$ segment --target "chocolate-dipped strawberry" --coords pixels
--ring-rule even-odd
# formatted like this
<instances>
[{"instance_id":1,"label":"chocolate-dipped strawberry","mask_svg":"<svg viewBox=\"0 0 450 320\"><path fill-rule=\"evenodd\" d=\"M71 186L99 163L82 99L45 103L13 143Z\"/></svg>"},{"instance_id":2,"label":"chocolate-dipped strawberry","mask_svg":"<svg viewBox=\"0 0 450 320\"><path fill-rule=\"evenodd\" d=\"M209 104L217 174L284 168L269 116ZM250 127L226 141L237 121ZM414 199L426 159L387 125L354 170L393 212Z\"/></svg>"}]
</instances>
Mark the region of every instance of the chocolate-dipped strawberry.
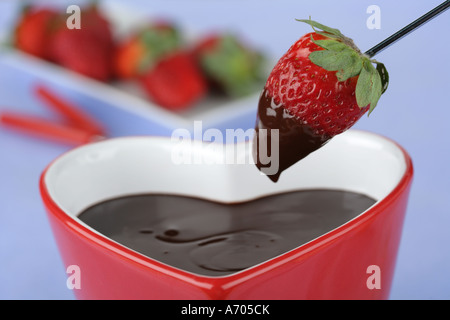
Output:
<instances>
[{"instance_id":1,"label":"chocolate-dipped strawberry","mask_svg":"<svg viewBox=\"0 0 450 320\"><path fill-rule=\"evenodd\" d=\"M314 32L306 34L293 44L277 63L269 75L259 102L254 143L254 155L256 166L272 180L276 182L284 170L321 147L333 137L352 127L366 112L371 113L388 85L388 73L383 64L366 56L357 48L352 40L344 36L339 30L328 27L311 20L297 20L313 26ZM267 161L269 155L271 164ZM274 171L274 162L277 166Z\"/></svg>"}]
</instances>

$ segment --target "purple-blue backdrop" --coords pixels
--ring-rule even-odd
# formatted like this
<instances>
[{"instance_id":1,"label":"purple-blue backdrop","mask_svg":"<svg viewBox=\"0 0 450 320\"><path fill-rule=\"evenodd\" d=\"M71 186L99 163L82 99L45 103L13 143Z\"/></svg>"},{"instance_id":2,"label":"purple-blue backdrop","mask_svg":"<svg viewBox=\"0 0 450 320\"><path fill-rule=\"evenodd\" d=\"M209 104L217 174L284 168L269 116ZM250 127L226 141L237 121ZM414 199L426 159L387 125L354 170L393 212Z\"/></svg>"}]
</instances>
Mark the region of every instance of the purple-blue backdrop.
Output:
<instances>
[{"instance_id":1,"label":"purple-blue backdrop","mask_svg":"<svg viewBox=\"0 0 450 320\"><path fill-rule=\"evenodd\" d=\"M415 175L390 299L450 299L450 252L448 248L450 241L450 205L448 199L450 192L450 175L449 162L450 154L449 133L450 103L448 98L450 90L448 53L450 49L448 34L450 27L450 11L442 15L379 54L376 58L385 63L390 73L391 85L370 118L364 117L355 127L382 134L400 143L413 156ZM274 58L281 56L296 39L310 30L308 26L295 21L295 18L306 18L311 15L314 19L340 29L343 33L353 38L363 51L369 48L440 3L438 0L428 1L347 0L343 1L232 0L222 1L182 0L158 1L129 0L127 4L152 17L163 16L174 19L194 33L199 34L217 29L235 30ZM50 161L68 149L68 147L22 136L0 128L0 299L74 299L73 292L66 287L66 275L50 230L38 191L38 180L41 172ZM90 107L92 112L107 125L112 136L140 134L171 134L171 125L145 119L120 109L112 108L103 100L78 94L67 85L61 85L58 78L45 79L79 103ZM31 112L47 117L54 117L32 98L30 88L39 78L3 62L0 54L0 109L7 108ZM18 1L5 0L0 2L0 35L7 34L16 13ZM370 30L365 24L369 15L366 11L370 5L378 5L381 10L381 29ZM253 127L255 112L249 112L231 122L221 124L221 128ZM77 4L82 2L73 0L66 4Z\"/></svg>"}]
</instances>

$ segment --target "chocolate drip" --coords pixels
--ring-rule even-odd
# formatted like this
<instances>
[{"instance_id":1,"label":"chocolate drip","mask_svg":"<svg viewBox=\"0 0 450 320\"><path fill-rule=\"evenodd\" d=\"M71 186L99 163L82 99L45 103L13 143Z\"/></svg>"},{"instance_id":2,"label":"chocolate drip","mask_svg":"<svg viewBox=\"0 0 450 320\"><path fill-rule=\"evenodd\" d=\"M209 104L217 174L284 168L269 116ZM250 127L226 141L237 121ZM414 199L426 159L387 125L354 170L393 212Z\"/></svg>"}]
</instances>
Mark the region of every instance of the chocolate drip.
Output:
<instances>
[{"instance_id":1,"label":"chocolate drip","mask_svg":"<svg viewBox=\"0 0 450 320\"><path fill-rule=\"evenodd\" d=\"M264 89L259 101L257 119L253 147L253 154L255 163L259 170L265 173L273 182L277 182L282 172L308 155L323 146L330 138L327 137L315 135L308 126L302 123L302 121L290 114L288 110L281 104L277 105L267 91ZM269 150L269 154L271 158L278 157L278 170L273 174L267 174L267 169L272 163L265 163L261 160L266 156L260 150ZM270 153L274 143L278 143L278 155ZM274 133L273 129L278 129L278 141L273 141ZM260 130L265 128L267 131Z\"/></svg>"}]
</instances>

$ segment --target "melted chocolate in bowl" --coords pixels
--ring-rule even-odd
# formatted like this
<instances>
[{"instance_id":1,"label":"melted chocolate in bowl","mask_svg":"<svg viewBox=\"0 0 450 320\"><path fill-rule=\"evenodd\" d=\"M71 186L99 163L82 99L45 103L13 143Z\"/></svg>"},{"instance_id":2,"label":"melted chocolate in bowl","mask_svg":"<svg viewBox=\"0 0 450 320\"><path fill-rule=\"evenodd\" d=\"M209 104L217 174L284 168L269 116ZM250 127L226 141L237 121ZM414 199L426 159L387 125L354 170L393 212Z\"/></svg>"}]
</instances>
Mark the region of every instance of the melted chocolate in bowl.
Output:
<instances>
[{"instance_id":1,"label":"melted chocolate in bowl","mask_svg":"<svg viewBox=\"0 0 450 320\"><path fill-rule=\"evenodd\" d=\"M148 194L122 197L97 204L80 213L79 219L106 236L142 254L169 265L197 274L211 276L220 276L230 274L253 266L293 249L330 231L354 218L374 204L375 200L364 195L351 192L335 190L304 190L271 195L247 202L226 204L202 199L174 195Z\"/></svg>"}]
</instances>

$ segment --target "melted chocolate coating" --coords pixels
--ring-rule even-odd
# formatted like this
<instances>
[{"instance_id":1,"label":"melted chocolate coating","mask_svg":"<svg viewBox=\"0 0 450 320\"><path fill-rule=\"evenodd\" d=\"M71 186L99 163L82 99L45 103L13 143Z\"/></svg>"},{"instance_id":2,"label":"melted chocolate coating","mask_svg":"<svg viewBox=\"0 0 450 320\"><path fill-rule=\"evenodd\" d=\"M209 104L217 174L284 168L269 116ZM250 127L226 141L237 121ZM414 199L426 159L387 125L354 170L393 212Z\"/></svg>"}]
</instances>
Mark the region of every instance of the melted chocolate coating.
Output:
<instances>
[{"instance_id":1,"label":"melted chocolate coating","mask_svg":"<svg viewBox=\"0 0 450 320\"><path fill-rule=\"evenodd\" d=\"M261 95L258 107L257 122L255 128L255 133L253 145L253 155L255 163L259 170L265 173L273 182L277 182L282 172L308 155L323 146L330 138L325 136L320 136L313 134L309 127L292 115L281 105L276 104L265 89ZM274 143L278 143L278 154L269 154L273 161L274 156L278 156L278 170L274 173L268 173L267 168L274 163L266 164L263 160L266 154L262 154L261 149L270 151ZM273 129L278 129L278 137L274 135ZM268 130L263 133L262 129ZM273 141L274 138L279 141Z\"/></svg>"}]
</instances>

